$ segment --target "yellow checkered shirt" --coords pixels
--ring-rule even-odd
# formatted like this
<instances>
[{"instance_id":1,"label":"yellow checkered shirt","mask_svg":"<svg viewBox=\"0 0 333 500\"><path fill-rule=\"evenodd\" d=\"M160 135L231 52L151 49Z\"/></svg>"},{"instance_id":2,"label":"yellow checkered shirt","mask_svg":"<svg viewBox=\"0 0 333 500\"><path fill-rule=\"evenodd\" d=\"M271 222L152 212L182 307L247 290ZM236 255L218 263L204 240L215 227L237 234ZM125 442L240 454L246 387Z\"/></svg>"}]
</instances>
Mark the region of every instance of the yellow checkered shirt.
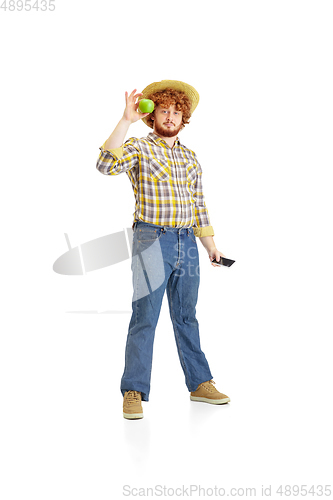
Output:
<instances>
[{"instance_id":1,"label":"yellow checkered shirt","mask_svg":"<svg viewBox=\"0 0 333 500\"><path fill-rule=\"evenodd\" d=\"M131 182L135 198L134 222L139 220L149 223L164 226L192 228L196 237L214 236L204 198L202 184L202 170L195 153L180 143L177 138L172 148L162 139L154 133L150 133L144 138L131 138L125 142L121 148L106 150L103 145L99 148L100 152L96 167L104 175L117 175L125 171Z\"/></svg>"}]
</instances>

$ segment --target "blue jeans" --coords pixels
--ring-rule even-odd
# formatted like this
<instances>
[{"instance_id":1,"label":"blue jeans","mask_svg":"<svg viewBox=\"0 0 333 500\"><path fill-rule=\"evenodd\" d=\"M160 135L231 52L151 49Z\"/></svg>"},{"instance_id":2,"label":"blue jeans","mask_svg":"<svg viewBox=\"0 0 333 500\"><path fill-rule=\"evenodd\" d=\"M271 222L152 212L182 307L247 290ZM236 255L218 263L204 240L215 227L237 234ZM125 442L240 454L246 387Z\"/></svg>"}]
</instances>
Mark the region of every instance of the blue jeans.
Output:
<instances>
[{"instance_id":1,"label":"blue jeans","mask_svg":"<svg viewBox=\"0 0 333 500\"><path fill-rule=\"evenodd\" d=\"M199 384L213 378L206 358L200 347L199 328L196 316L196 308L200 276L199 257L196 239L192 228L175 228L168 226L160 226L139 221L134 226L131 269L133 284L132 314L128 332L125 353L125 367L121 382L121 392L132 390L141 392L143 402L149 400L154 336L165 290L167 289L169 307L179 358L185 377L185 382L189 391L195 391Z\"/></svg>"}]
</instances>

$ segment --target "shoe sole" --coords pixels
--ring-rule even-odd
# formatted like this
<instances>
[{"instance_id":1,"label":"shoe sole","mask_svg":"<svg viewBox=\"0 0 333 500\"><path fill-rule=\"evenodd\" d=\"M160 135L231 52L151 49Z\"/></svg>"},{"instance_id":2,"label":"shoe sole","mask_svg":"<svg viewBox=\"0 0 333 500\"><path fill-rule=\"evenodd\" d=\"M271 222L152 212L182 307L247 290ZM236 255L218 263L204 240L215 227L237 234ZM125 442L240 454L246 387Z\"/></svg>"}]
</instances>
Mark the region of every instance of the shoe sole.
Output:
<instances>
[{"instance_id":1,"label":"shoe sole","mask_svg":"<svg viewBox=\"0 0 333 500\"><path fill-rule=\"evenodd\" d=\"M189 396L192 401L204 402L212 404L224 404L229 402L230 400L230 398L229 397L221 399L216 400L202 397Z\"/></svg>"},{"instance_id":2,"label":"shoe sole","mask_svg":"<svg viewBox=\"0 0 333 500\"><path fill-rule=\"evenodd\" d=\"M123 417L127 419L139 419L143 418L143 414L141 413L128 414L123 412Z\"/></svg>"}]
</instances>

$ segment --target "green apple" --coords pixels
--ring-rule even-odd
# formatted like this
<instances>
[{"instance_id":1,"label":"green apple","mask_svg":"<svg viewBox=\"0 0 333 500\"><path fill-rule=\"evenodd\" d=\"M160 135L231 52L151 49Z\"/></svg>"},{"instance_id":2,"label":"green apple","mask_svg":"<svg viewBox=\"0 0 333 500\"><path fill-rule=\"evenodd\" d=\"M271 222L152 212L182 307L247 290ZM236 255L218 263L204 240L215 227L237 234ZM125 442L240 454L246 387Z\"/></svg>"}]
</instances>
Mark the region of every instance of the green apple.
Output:
<instances>
[{"instance_id":1,"label":"green apple","mask_svg":"<svg viewBox=\"0 0 333 500\"><path fill-rule=\"evenodd\" d=\"M142 113L151 113L154 109L154 103L152 100L148 99L141 99L139 103L139 108Z\"/></svg>"}]
</instances>

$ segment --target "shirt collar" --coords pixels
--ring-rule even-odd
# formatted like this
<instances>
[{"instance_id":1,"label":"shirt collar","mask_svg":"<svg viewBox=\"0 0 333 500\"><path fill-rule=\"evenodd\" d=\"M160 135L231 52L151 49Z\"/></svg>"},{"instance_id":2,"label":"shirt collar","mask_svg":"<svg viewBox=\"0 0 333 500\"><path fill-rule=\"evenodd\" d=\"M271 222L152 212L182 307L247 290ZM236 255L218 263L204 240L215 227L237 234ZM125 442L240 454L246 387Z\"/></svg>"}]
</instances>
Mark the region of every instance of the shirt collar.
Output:
<instances>
[{"instance_id":1,"label":"shirt collar","mask_svg":"<svg viewBox=\"0 0 333 500\"><path fill-rule=\"evenodd\" d=\"M159 144L161 142L167 145L167 144L162 138L155 134L155 133L152 132L148 134L148 138L149 138L157 144ZM175 141L174 146L179 145L180 145L180 140L179 142L178 136Z\"/></svg>"}]
</instances>

